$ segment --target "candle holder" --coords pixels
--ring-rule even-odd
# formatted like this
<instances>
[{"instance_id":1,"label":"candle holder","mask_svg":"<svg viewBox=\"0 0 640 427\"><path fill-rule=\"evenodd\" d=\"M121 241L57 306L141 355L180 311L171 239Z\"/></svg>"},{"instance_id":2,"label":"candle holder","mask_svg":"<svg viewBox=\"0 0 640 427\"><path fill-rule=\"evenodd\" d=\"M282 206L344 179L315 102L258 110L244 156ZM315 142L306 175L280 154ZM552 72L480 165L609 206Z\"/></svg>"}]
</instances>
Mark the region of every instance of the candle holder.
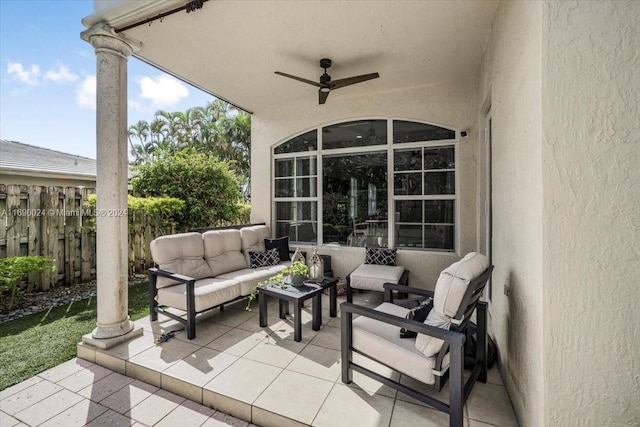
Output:
<instances>
[{"instance_id":1,"label":"candle holder","mask_svg":"<svg viewBox=\"0 0 640 427\"><path fill-rule=\"evenodd\" d=\"M322 258L318 255L317 251L317 247L314 247L312 255L309 258L308 264L309 270L309 280L317 283L322 282L324 278L324 269L323 262Z\"/></svg>"}]
</instances>

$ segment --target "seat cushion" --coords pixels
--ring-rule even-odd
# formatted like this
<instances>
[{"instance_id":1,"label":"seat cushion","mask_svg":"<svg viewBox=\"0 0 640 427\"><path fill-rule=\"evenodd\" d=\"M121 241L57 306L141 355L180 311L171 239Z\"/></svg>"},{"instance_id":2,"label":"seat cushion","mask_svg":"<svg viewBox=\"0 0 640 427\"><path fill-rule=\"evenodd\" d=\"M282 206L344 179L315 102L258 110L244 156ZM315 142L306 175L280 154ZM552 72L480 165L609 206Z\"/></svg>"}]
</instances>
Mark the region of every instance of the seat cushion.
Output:
<instances>
[{"instance_id":1,"label":"seat cushion","mask_svg":"<svg viewBox=\"0 0 640 427\"><path fill-rule=\"evenodd\" d=\"M237 281L231 280L224 280L216 278L207 278L195 281L195 310L198 312L214 307L234 299L240 296L240 285ZM160 289L159 288L156 300L161 305L165 305L187 311L186 300L186 284L180 284Z\"/></svg>"},{"instance_id":2,"label":"seat cushion","mask_svg":"<svg viewBox=\"0 0 640 427\"><path fill-rule=\"evenodd\" d=\"M488 259L483 255L472 251L459 261L451 265L441 272L434 291L434 309L442 316L454 317L457 312L469 284L471 280L481 275L489 266Z\"/></svg>"},{"instance_id":3,"label":"seat cushion","mask_svg":"<svg viewBox=\"0 0 640 427\"><path fill-rule=\"evenodd\" d=\"M160 269L191 277L195 279L200 279L212 276L212 272L204 258L204 248L202 234L193 232L195 233L186 233L163 236L153 240L150 244L150 249L153 260L158 265ZM158 277L157 287L161 288L175 284L180 282L166 278Z\"/></svg>"},{"instance_id":4,"label":"seat cushion","mask_svg":"<svg viewBox=\"0 0 640 427\"><path fill-rule=\"evenodd\" d=\"M254 290L258 283L267 279L279 273L286 265L282 264L274 266L255 268L247 268L227 273L217 276L218 279L234 280L240 283L240 294L243 296L248 296Z\"/></svg>"},{"instance_id":5,"label":"seat cushion","mask_svg":"<svg viewBox=\"0 0 640 427\"><path fill-rule=\"evenodd\" d=\"M245 227L240 230L241 236L242 251L245 258L246 266L250 266L250 261L249 252L251 251L260 252L265 250L264 243L264 239L271 237L267 225L259 225L257 226Z\"/></svg>"},{"instance_id":6,"label":"seat cushion","mask_svg":"<svg viewBox=\"0 0 640 427\"><path fill-rule=\"evenodd\" d=\"M415 339L404 339L399 337L399 327L362 316L353 320L353 348L359 352L367 356L379 361L400 372L427 384L434 384L435 380L433 372L435 357L426 357L415 348ZM374 309L382 312L405 318L409 310L391 303L384 303Z\"/></svg>"},{"instance_id":7,"label":"seat cushion","mask_svg":"<svg viewBox=\"0 0 640 427\"><path fill-rule=\"evenodd\" d=\"M398 284L399 281L404 271L403 266L373 265L375 264L362 264L350 274L350 286L353 288L365 290L384 291L383 285L388 282Z\"/></svg>"},{"instance_id":8,"label":"seat cushion","mask_svg":"<svg viewBox=\"0 0 640 427\"><path fill-rule=\"evenodd\" d=\"M248 267L242 252L241 241L241 234L239 230L212 230L202 234L204 246L204 257L214 277L228 272Z\"/></svg>"}]
</instances>

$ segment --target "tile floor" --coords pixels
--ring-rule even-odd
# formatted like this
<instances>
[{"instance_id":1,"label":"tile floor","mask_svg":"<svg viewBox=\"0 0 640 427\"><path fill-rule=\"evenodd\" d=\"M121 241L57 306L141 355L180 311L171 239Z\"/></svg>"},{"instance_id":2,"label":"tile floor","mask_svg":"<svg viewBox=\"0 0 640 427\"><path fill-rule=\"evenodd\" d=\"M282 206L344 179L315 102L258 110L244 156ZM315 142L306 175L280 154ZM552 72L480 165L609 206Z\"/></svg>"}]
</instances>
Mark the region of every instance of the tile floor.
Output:
<instances>
[{"instance_id":1,"label":"tile floor","mask_svg":"<svg viewBox=\"0 0 640 427\"><path fill-rule=\"evenodd\" d=\"M155 323L146 318L135 323L144 329L143 336L105 351L79 345L77 358L0 392L0 423L1 427L70 425L246 426L250 423L261 426L404 426L408 425L448 426L448 416L373 380L356 373L352 384L346 385L340 381L340 318L329 318L327 297L323 302L323 323L320 331L311 331L310 306L303 313L303 342L294 342L292 319L278 319L276 300L269 304L269 326L260 328L256 304L250 312L245 310L246 300L226 307L224 312L215 311L197 325L197 338L189 341L183 331L166 343L155 345L154 338L181 325L163 315ZM487 384L477 383L465 407L465 426L517 426L517 422L498 370L495 366L490 372ZM382 300L380 294L356 294L356 303L375 306ZM381 366L368 362L380 373L408 384L413 380Z\"/></svg>"}]
</instances>

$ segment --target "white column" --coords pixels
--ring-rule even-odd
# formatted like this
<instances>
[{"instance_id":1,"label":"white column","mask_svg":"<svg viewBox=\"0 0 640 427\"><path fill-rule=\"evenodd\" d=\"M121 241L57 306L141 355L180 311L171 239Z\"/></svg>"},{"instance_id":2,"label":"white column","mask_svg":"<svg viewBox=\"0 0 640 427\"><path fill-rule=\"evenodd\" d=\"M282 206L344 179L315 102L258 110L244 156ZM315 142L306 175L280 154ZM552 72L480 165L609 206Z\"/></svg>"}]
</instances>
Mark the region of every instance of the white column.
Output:
<instances>
[{"instance_id":1,"label":"white column","mask_svg":"<svg viewBox=\"0 0 640 427\"><path fill-rule=\"evenodd\" d=\"M90 337L99 340L125 336L133 330L133 325L128 316L128 268L127 171L128 156L127 151L127 58L132 53L136 43L115 34L111 28L104 24L98 24L82 33L82 38L94 46L97 59L97 110L96 114L97 158L97 245L97 326Z\"/></svg>"}]
</instances>

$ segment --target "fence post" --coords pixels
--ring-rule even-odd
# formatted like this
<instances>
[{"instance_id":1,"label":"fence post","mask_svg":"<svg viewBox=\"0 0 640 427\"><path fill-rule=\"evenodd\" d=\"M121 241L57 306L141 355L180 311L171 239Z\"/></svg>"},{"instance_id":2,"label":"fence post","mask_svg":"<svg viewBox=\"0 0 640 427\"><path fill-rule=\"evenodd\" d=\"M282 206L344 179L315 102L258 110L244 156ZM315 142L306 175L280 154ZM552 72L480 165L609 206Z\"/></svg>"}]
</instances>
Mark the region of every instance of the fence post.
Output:
<instances>
[{"instance_id":1,"label":"fence post","mask_svg":"<svg viewBox=\"0 0 640 427\"><path fill-rule=\"evenodd\" d=\"M28 218L28 241L27 248L29 256L40 256L42 253L42 228L43 218L47 211L42 211L41 195L42 187L38 186L30 186L28 189L28 206L31 214ZM37 290L41 289L44 276L42 273L33 273L28 276L27 284L34 286Z\"/></svg>"}]
</instances>

